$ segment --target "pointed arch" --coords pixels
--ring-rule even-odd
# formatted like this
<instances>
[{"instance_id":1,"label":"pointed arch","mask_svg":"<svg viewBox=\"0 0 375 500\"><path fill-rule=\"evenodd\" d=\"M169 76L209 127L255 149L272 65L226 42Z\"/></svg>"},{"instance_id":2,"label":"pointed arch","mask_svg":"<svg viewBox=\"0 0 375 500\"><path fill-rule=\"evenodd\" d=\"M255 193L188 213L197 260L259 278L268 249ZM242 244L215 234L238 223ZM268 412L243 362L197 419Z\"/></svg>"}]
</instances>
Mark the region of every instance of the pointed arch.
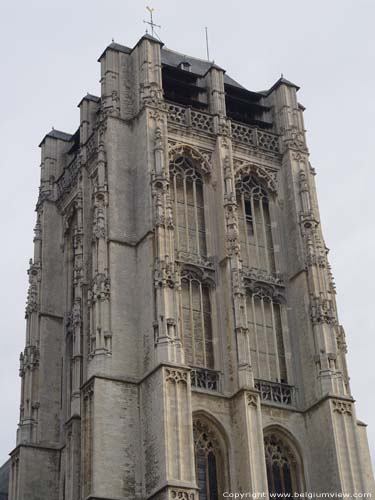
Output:
<instances>
[{"instance_id":1,"label":"pointed arch","mask_svg":"<svg viewBox=\"0 0 375 500\"><path fill-rule=\"evenodd\" d=\"M199 169L204 176L212 172L212 168L210 160L210 153L205 151L201 151L197 148L187 144L177 143L170 146L168 151L169 157L169 163L174 162L177 158L182 157L187 157L192 159L195 167Z\"/></svg>"},{"instance_id":2,"label":"pointed arch","mask_svg":"<svg viewBox=\"0 0 375 500\"><path fill-rule=\"evenodd\" d=\"M203 500L217 500L222 497L223 492L229 489L228 454L228 441L226 433L223 427L215 418L203 411L198 411L193 414L193 431L196 478L199 490L199 498Z\"/></svg>"},{"instance_id":3,"label":"pointed arch","mask_svg":"<svg viewBox=\"0 0 375 500\"><path fill-rule=\"evenodd\" d=\"M267 170L263 167L257 164L248 161L242 160L234 160L234 177L236 182L244 177L248 176L252 176L256 178L262 186L263 185L266 189L275 194L277 193L277 180L275 172L271 172Z\"/></svg>"},{"instance_id":4,"label":"pointed arch","mask_svg":"<svg viewBox=\"0 0 375 500\"><path fill-rule=\"evenodd\" d=\"M264 436L264 446L267 475L268 487L270 493L283 493L293 495L294 492L299 492L304 491L305 487L304 472L301 447L295 438L288 430L281 426L277 425L273 425L265 428L263 432Z\"/></svg>"}]
</instances>

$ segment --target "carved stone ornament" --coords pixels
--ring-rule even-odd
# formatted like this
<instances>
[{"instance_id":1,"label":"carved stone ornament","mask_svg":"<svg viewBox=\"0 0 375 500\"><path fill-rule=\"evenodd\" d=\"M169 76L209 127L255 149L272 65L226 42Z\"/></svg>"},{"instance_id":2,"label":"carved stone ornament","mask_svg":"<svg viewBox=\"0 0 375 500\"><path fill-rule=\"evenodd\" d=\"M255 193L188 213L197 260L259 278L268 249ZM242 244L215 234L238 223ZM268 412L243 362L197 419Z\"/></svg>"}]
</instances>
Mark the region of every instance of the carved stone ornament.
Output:
<instances>
[{"instance_id":1,"label":"carved stone ornament","mask_svg":"<svg viewBox=\"0 0 375 500\"><path fill-rule=\"evenodd\" d=\"M166 368L165 372L166 376L166 381L171 381L177 383L182 383L187 384L188 382L188 372L176 369Z\"/></svg>"},{"instance_id":2,"label":"carved stone ornament","mask_svg":"<svg viewBox=\"0 0 375 500\"><path fill-rule=\"evenodd\" d=\"M307 149L303 132L299 131L296 129L291 129L286 131L284 141L285 146L305 152Z\"/></svg>"},{"instance_id":3,"label":"carved stone ornament","mask_svg":"<svg viewBox=\"0 0 375 500\"><path fill-rule=\"evenodd\" d=\"M93 279L91 288L88 293L88 303L89 307L98 300L102 301L110 299L111 286L109 277L102 273L98 273Z\"/></svg>"},{"instance_id":4,"label":"carved stone ornament","mask_svg":"<svg viewBox=\"0 0 375 500\"><path fill-rule=\"evenodd\" d=\"M332 300L325 298L322 294L319 296L311 296L311 314L312 322L316 324L321 323L334 324L336 321L336 317L334 309L333 310Z\"/></svg>"},{"instance_id":5,"label":"carved stone ornament","mask_svg":"<svg viewBox=\"0 0 375 500\"><path fill-rule=\"evenodd\" d=\"M33 370L39 366L39 362L40 356L39 350L36 346L30 345L25 348L23 353L20 354L20 364L19 373L22 378L26 370Z\"/></svg>"},{"instance_id":6,"label":"carved stone ornament","mask_svg":"<svg viewBox=\"0 0 375 500\"><path fill-rule=\"evenodd\" d=\"M179 282L179 274L175 271L172 263L163 262L157 261L155 266L154 273L154 285L156 289L161 287L166 288L174 288Z\"/></svg>"},{"instance_id":7,"label":"carved stone ornament","mask_svg":"<svg viewBox=\"0 0 375 500\"><path fill-rule=\"evenodd\" d=\"M332 401L333 407L333 412L336 412L342 415L346 414L348 415L352 415L352 405L350 402L346 402L341 400L334 400Z\"/></svg>"},{"instance_id":8,"label":"carved stone ornament","mask_svg":"<svg viewBox=\"0 0 375 500\"><path fill-rule=\"evenodd\" d=\"M286 286L282 276L279 274L271 274L264 270L259 269L255 268L251 268L243 267L243 274L245 279L250 280L256 282L260 282L273 285L282 286Z\"/></svg>"},{"instance_id":9,"label":"carved stone ornament","mask_svg":"<svg viewBox=\"0 0 375 500\"><path fill-rule=\"evenodd\" d=\"M106 231L105 212L103 207L99 206L97 206L94 210L93 231L93 238L95 239L99 239L103 238L103 240L106 236Z\"/></svg>"},{"instance_id":10,"label":"carved stone ornament","mask_svg":"<svg viewBox=\"0 0 375 500\"><path fill-rule=\"evenodd\" d=\"M82 322L81 307L81 300L80 298L76 298L73 305L71 316L72 321L72 325L75 327L79 327L80 326Z\"/></svg>"},{"instance_id":11,"label":"carved stone ornament","mask_svg":"<svg viewBox=\"0 0 375 500\"><path fill-rule=\"evenodd\" d=\"M26 304L25 315L27 317L32 313L38 310L38 285L41 279L41 266L40 262L34 262L30 258L29 264L29 268L27 272L29 277L29 287L28 291Z\"/></svg>"},{"instance_id":12,"label":"carved stone ornament","mask_svg":"<svg viewBox=\"0 0 375 500\"><path fill-rule=\"evenodd\" d=\"M250 407L257 408L258 404L258 398L256 395L249 393L247 393L246 396L246 401L248 406Z\"/></svg>"}]
</instances>

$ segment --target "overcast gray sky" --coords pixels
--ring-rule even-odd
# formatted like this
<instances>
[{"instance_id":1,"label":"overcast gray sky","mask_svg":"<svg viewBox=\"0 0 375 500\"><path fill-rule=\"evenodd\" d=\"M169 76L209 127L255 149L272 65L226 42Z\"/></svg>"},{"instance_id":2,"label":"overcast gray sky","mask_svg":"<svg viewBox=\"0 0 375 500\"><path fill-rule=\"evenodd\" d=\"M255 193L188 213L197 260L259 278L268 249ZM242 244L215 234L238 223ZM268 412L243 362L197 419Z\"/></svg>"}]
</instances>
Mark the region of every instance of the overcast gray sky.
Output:
<instances>
[{"instance_id":1,"label":"overcast gray sky","mask_svg":"<svg viewBox=\"0 0 375 500\"><path fill-rule=\"evenodd\" d=\"M155 21L162 26L160 36L167 47L196 57L205 57L204 25L209 27L210 56L233 77L250 90L268 89L281 75L301 86L298 99L306 106L305 119L312 164L316 168L318 191L324 233L337 286L340 321L345 326L349 348L348 361L353 395L357 400L357 417L369 424L368 432L374 463L375 447L374 390L375 386L374 353L375 348L373 302L375 296L374 277L374 206L375 178L374 174L375 72L374 56L375 42L375 2L371 0L271 0L266 1L232 0L144 0L89 0L55 2L51 0L3 1L0 6L1 76L0 154L1 168L1 271L2 281L0 307L1 328L0 381L1 413L0 464L14 446L19 404L18 356L24 345L24 310L27 288L26 270L31 256L40 162L38 143L52 127L73 133L79 125L78 101L88 92L99 95L99 65L96 58L112 40L132 47L144 33L147 3L155 8Z\"/></svg>"}]
</instances>

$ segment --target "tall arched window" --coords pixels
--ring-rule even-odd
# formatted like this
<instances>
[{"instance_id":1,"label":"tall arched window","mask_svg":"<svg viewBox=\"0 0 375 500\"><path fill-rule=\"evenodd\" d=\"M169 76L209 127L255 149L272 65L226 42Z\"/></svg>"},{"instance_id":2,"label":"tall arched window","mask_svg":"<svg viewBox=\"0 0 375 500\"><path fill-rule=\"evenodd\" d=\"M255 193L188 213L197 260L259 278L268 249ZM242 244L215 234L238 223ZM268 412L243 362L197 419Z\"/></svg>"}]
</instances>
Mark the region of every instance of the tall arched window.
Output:
<instances>
[{"instance_id":1,"label":"tall arched window","mask_svg":"<svg viewBox=\"0 0 375 500\"><path fill-rule=\"evenodd\" d=\"M262 187L252 175L247 175L236 181L236 186L241 253L243 264L248 267L253 267L271 273L275 271L274 251L272 240L271 226L269 208L269 199L267 191Z\"/></svg>"},{"instance_id":2,"label":"tall arched window","mask_svg":"<svg viewBox=\"0 0 375 500\"><path fill-rule=\"evenodd\" d=\"M184 271L181 282L181 291L182 295L181 306L181 333L185 356L185 362L189 365L199 367L214 368L213 343L212 332L210 294L210 290L208 286L200 281L194 273Z\"/></svg>"},{"instance_id":3,"label":"tall arched window","mask_svg":"<svg viewBox=\"0 0 375 500\"><path fill-rule=\"evenodd\" d=\"M193 160L186 156L178 156L170 165L170 181L171 187L170 191L175 223L175 239L177 254L181 256L185 254L197 257L206 256L206 245L203 192L203 181L200 172L195 168Z\"/></svg>"},{"instance_id":4,"label":"tall arched window","mask_svg":"<svg viewBox=\"0 0 375 500\"><path fill-rule=\"evenodd\" d=\"M277 382L287 383L287 375L281 317L281 304L278 303L267 290L259 289L251 292L247 294L247 316L249 331L250 347L252 356L255 378Z\"/></svg>"},{"instance_id":5,"label":"tall arched window","mask_svg":"<svg viewBox=\"0 0 375 500\"><path fill-rule=\"evenodd\" d=\"M302 471L301 462L296 454L285 440L276 433L272 433L264 437L265 457L267 473L268 488L270 493L281 493L290 494L293 498L293 493L302 491Z\"/></svg>"},{"instance_id":6,"label":"tall arched window","mask_svg":"<svg viewBox=\"0 0 375 500\"><path fill-rule=\"evenodd\" d=\"M199 417L193 420L193 426L195 453L195 463L197 484L199 489L199 500L219 500L225 490L227 481L225 465L225 456L222 441L214 428L207 422Z\"/></svg>"}]
</instances>

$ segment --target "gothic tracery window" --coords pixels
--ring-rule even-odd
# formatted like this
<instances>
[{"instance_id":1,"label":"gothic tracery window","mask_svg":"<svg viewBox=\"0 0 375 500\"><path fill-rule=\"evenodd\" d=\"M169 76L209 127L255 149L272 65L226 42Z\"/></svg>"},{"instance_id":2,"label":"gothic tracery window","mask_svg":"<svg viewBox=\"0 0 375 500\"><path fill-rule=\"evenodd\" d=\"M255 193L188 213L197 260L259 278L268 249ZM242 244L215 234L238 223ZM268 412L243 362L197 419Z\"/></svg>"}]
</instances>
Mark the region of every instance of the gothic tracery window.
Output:
<instances>
[{"instance_id":1,"label":"gothic tracery window","mask_svg":"<svg viewBox=\"0 0 375 500\"><path fill-rule=\"evenodd\" d=\"M181 281L181 333L185 356L185 362L189 365L199 367L214 368L211 310L210 295L210 290L209 286L203 283L192 272L184 272Z\"/></svg>"},{"instance_id":2,"label":"gothic tracery window","mask_svg":"<svg viewBox=\"0 0 375 500\"><path fill-rule=\"evenodd\" d=\"M284 440L275 433L273 433L265 436L264 441L268 488L270 493L279 493L290 494L292 498L294 493L301 491L301 469L299 461L296 454Z\"/></svg>"},{"instance_id":3,"label":"gothic tracery window","mask_svg":"<svg viewBox=\"0 0 375 500\"><path fill-rule=\"evenodd\" d=\"M224 451L217 434L213 428L205 421L199 418L194 420L193 426L195 453L195 463L197 484L199 489L199 500L217 500L222 497L225 485L225 476Z\"/></svg>"},{"instance_id":4,"label":"gothic tracery window","mask_svg":"<svg viewBox=\"0 0 375 500\"><path fill-rule=\"evenodd\" d=\"M206 244L203 191L203 180L200 172L195 168L193 160L187 156L179 156L170 164L171 198L175 224L175 240L177 252L180 256L186 254L197 257L206 256Z\"/></svg>"},{"instance_id":5,"label":"gothic tracery window","mask_svg":"<svg viewBox=\"0 0 375 500\"><path fill-rule=\"evenodd\" d=\"M281 304L277 302L267 290L259 289L254 292L248 293L247 298L247 318L249 330L250 347L254 369L254 374L257 379L267 380L277 382L287 382L287 375L281 317Z\"/></svg>"},{"instance_id":6,"label":"gothic tracery window","mask_svg":"<svg viewBox=\"0 0 375 500\"><path fill-rule=\"evenodd\" d=\"M271 226L269 208L269 199L267 191L262 187L252 175L247 175L236 181L236 188L238 208L238 214L241 254L243 260L243 264L248 267L252 267L263 270L270 274L275 271L274 252L272 240Z\"/></svg>"}]
</instances>

